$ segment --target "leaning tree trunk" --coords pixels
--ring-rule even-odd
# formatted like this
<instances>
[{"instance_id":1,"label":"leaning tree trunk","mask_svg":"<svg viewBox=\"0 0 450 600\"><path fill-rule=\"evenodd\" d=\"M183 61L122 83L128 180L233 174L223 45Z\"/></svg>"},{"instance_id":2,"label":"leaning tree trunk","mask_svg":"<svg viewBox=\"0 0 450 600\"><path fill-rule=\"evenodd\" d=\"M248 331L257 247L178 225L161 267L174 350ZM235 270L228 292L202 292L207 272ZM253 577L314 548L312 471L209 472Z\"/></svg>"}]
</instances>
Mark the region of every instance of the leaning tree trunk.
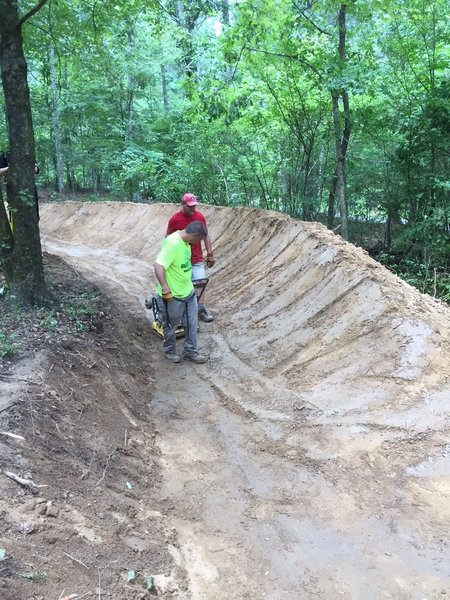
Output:
<instances>
[{"instance_id":1,"label":"leaning tree trunk","mask_svg":"<svg viewBox=\"0 0 450 600\"><path fill-rule=\"evenodd\" d=\"M34 177L35 157L34 137L27 74L27 66L23 52L21 23L17 11L17 2L13 0L0 0L0 65L9 131L10 154L9 161L10 165L7 178L7 195L8 203L13 215L14 227L14 247L11 255L12 273L4 273L8 278L8 284L18 301L24 304L40 303L44 299L46 290L39 229Z\"/></svg>"}]
</instances>

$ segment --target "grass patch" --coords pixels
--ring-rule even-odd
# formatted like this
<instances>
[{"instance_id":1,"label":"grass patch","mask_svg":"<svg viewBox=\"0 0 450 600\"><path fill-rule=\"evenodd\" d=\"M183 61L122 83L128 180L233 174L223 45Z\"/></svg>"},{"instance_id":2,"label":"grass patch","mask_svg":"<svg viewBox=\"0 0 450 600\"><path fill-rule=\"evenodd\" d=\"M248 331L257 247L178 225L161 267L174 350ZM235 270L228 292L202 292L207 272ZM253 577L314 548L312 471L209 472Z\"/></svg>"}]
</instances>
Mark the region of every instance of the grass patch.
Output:
<instances>
[{"instance_id":1,"label":"grass patch","mask_svg":"<svg viewBox=\"0 0 450 600\"><path fill-rule=\"evenodd\" d=\"M105 316L102 296L97 289L57 257L44 256L46 278L50 300L48 306L22 308L11 296L5 295L0 298L0 359L7 360L35 350L49 343L64 341L74 336L81 337L86 332L102 332Z\"/></svg>"},{"instance_id":2,"label":"grass patch","mask_svg":"<svg viewBox=\"0 0 450 600\"><path fill-rule=\"evenodd\" d=\"M11 358L16 352L16 347L13 340L16 336L15 334L9 335L0 330L0 357L4 358L5 357Z\"/></svg>"}]
</instances>

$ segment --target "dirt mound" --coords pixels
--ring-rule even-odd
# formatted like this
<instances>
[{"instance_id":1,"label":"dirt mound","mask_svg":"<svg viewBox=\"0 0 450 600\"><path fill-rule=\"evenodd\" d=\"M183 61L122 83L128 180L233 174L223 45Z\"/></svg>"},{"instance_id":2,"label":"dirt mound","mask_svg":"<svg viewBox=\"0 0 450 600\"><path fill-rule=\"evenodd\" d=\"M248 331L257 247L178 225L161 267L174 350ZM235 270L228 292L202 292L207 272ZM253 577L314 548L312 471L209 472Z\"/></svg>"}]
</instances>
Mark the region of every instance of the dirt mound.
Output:
<instances>
[{"instance_id":1,"label":"dirt mound","mask_svg":"<svg viewBox=\"0 0 450 600\"><path fill-rule=\"evenodd\" d=\"M217 312L220 328L235 356L272 381L279 379L297 396L324 411L357 409L363 412L383 410L382 421L388 417L387 403L396 412L415 401L420 405L447 390L450 371L449 353L450 311L448 307L420 293L371 259L364 251L346 243L319 224L293 221L276 213L240 208L204 207L218 260L212 274L208 295ZM175 208L171 205L101 204L68 203L63 206L46 205L43 211L43 231L47 236L71 244L68 252L76 264L77 252L83 255L83 267L103 274L129 294L130 303L142 300L154 280L151 268L168 218ZM280 399L267 394L257 403L254 389L249 402L268 409L268 400L274 403L273 408L287 410L293 398Z\"/></svg>"},{"instance_id":2,"label":"dirt mound","mask_svg":"<svg viewBox=\"0 0 450 600\"><path fill-rule=\"evenodd\" d=\"M148 348L157 374L151 412L157 426L163 478L162 494L175 504L172 521L193 598L228 599L223 583L232 584L237 597L301 598L367 598L368 587L374 598L440 597L446 586L447 569L443 557L447 551L444 533L449 503L447 414L450 396L450 309L408 286L365 254L317 224L297 222L278 214L253 209L204 207L218 263L211 272L207 303L217 317L211 326L202 325L201 342L212 358L207 367L169 366L161 361L158 339ZM46 251L60 255L119 300L135 318L142 314L144 298L153 288L152 265L174 206L121 203L78 204L43 205L41 223Z\"/></svg>"},{"instance_id":3,"label":"dirt mound","mask_svg":"<svg viewBox=\"0 0 450 600\"><path fill-rule=\"evenodd\" d=\"M152 370L144 350L146 339L142 320L132 320L61 261L46 257L47 279L52 281L52 291L70 300L73 318L69 320L59 312L21 312L17 318L3 310L2 332L6 329L8 318L17 332L16 321L29 327L20 331L20 339L14 339L18 358L0 359L0 451L2 472L0 476L0 597L4 600L48 600L66 597L117 598L172 597L173 591L183 598L184 579L169 550L172 534L166 527L164 515L171 506L152 493L160 481L159 452L154 443L154 432L148 410L153 392ZM81 297L84 305L76 304Z\"/></svg>"}]
</instances>

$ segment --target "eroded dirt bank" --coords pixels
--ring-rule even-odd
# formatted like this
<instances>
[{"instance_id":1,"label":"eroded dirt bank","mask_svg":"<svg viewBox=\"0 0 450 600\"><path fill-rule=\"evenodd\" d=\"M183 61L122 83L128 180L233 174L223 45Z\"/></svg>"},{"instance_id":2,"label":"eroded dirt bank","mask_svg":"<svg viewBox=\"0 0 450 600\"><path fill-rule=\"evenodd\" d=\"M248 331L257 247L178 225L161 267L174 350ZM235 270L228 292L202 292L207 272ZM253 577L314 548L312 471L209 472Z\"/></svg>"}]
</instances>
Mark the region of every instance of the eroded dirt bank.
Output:
<instances>
[{"instance_id":1,"label":"eroded dirt bank","mask_svg":"<svg viewBox=\"0 0 450 600\"><path fill-rule=\"evenodd\" d=\"M162 483L159 495L173 506L169 520L176 533L180 564L185 570L192 599L266 598L431 599L450 594L448 536L450 508L448 425L447 416L450 398L449 309L418 293L360 251L318 225L295 222L280 215L255 210L205 207L217 259L208 290L208 303L217 317L212 325L202 324L200 343L212 356L207 366L171 365L162 359L159 340L153 338L144 350L156 375L149 415L157 427ZM152 265L173 206L118 203L86 204L44 205L41 222L45 250L59 255L121 302L131 317L142 315L144 298L152 288Z\"/></svg>"}]
</instances>

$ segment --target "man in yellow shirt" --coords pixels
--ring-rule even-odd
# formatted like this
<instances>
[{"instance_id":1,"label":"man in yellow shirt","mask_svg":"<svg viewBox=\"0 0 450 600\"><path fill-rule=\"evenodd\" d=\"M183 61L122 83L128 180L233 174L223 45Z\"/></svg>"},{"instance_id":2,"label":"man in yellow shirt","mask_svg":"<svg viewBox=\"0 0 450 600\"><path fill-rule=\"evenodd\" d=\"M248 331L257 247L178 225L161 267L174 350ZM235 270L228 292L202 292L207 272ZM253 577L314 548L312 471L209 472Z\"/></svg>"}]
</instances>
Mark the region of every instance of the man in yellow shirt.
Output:
<instances>
[{"instance_id":1,"label":"man in yellow shirt","mask_svg":"<svg viewBox=\"0 0 450 600\"><path fill-rule=\"evenodd\" d=\"M168 360L174 363L181 363L181 357L176 350L176 329L185 312L185 336L183 357L198 364L206 362L207 357L198 352L197 343L198 310L197 299L192 280L191 250L190 246L204 240L208 234L206 226L200 221L194 221L181 231L176 231L165 238L162 243L160 252L155 262L154 268L156 277L158 281L156 298L163 321L163 328L164 334L163 349Z\"/></svg>"}]
</instances>

